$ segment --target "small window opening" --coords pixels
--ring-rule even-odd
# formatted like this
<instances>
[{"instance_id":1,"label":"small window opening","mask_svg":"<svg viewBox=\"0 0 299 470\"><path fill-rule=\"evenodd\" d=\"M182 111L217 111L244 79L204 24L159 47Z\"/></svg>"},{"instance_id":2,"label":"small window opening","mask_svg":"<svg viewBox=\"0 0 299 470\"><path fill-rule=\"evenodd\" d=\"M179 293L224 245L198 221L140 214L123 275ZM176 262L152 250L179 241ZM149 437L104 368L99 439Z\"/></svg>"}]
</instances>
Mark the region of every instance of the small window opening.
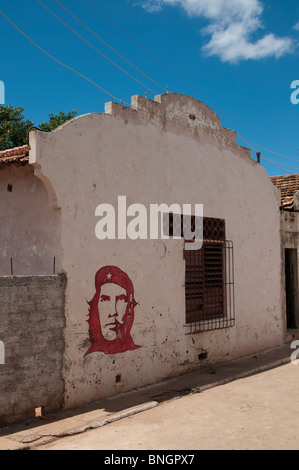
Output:
<instances>
[{"instance_id":1,"label":"small window opening","mask_svg":"<svg viewBox=\"0 0 299 470\"><path fill-rule=\"evenodd\" d=\"M208 354L206 351L201 353L198 355L198 360L203 360L207 359L208 355Z\"/></svg>"},{"instance_id":2,"label":"small window opening","mask_svg":"<svg viewBox=\"0 0 299 470\"><path fill-rule=\"evenodd\" d=\"M35 417L42 417L44 414L44 407L36 407L35 410Z\"/></svg>"}]
</instances>

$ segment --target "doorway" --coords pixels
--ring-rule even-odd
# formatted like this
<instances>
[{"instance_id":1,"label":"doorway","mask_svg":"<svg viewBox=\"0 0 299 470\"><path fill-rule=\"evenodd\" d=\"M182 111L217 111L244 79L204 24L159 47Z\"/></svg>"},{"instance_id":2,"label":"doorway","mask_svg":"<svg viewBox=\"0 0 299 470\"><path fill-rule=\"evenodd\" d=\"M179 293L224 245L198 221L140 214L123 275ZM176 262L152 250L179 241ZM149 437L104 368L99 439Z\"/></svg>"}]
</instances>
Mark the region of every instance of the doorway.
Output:
<instances>
[{"instance_id":1,"label":"doorway","mask_svg":"<svg viewBox=\"0 0 299 470\"><path fill-rule=\"evenodd\" d=\"M297 249L285 249L285 278L286 300L286 305L287 327L289 329L299 328L298 300L298 268Z\"/></svg>"}]
</instances>

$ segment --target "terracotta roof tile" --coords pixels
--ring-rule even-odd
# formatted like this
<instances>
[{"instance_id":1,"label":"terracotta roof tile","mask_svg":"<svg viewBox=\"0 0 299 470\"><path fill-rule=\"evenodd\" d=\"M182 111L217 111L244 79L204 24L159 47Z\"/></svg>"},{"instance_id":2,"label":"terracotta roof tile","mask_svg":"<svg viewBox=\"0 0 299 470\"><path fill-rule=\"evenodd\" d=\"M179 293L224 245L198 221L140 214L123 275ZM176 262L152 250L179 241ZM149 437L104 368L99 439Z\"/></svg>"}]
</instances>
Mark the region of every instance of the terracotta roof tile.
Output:
<instances>
[{"instance_id":1,"label":"terracotta roof tile","mask_svg":"<svg viewBox=\"0 0 299 470\"><path fill-rule=\"evenodd\" d=\"M24 146L17 147L10 149L0 151L0 165L5 164L17 162L22 163L27 163L29 160L29 152L30 148L29 145L22 145Z\"/></svg>"},{"instance_id":2,"label":"terracotta roof tile","mask_svg":"<svg viewBox=\"0 0 299 470\"><path fill-rule=\"evenodd\" d=\"M282 208L287 209L294 209L294 196L297 191L299 191L299 174L294 174L292 175L284 175L271 177L270 179L275 186L280 189L281 193L281 204Z\"/></svg>"}]
</instances>

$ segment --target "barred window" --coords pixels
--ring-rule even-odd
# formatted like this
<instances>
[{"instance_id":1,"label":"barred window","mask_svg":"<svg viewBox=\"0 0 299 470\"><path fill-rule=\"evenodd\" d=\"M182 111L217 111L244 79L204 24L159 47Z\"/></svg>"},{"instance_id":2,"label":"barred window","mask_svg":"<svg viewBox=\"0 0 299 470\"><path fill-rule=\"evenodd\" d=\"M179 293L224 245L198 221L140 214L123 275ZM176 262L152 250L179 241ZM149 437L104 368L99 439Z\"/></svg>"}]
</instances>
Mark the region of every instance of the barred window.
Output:
<instances>
[{"instance_id":1,"label":"barred window","mask_svg":"<svg viewBox=\"0 0 299 470\"><path fill-rule=\"evenodd\" d=\"M203 237L202 247L198 250L184 250L185 268L185 292L186 314L186 324L189 333L232 327L235 323L234 286L234 273L233 242L226 240L225 225L225 220L216 218L203 217L202 221ZM166 224L169 228L169 236L176 234L181 230L181 237L184 237L183 222L183 217L170 213ZM191 215L191 231L195 232L196 221L195 217ZM186 243L193 243L194 240L185 240Z\"/></svg>"},{"instance_id":2,"label":"barred window","mask_svg":"<svg viewBox=\"0 0 299 470\"><path fill-rule=\"evenodd\" d=\"M191 333L203 331L230 327L234 326L235 321L234 314L234 295L233 264L233 247L232 242L225 240L225 221L221 219L209 218L203 217L203 241L202 248L198 250L184 250L185 268L185 288L186 310L186 325Z\"/></svg>"},{"instance_id":3,"label":"barred window","mask_svg":"<svg viewBox=\"0 0 299 470\"><path fill-rule=\"evenodd\" d=\"M196 250L184 250L184 255L186 267L185 277L186 314L186 323L214 318L224 317L225 313L225 298L224 281L225 277L224 268L224 242L213 242L203 241L202 249Z\"/></svg>"}]
</instances>

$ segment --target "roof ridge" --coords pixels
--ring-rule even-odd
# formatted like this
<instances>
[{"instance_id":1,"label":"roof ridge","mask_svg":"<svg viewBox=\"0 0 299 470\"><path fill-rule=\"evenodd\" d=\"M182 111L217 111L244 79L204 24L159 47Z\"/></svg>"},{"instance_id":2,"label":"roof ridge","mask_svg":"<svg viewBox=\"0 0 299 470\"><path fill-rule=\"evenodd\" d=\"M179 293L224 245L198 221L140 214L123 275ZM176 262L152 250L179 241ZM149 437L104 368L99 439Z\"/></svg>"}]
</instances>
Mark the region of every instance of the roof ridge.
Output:
<instances>
[{"instance_id":1,"label":"roof ridge","mask_svg":"<svg viewBox=\"0 0 299 470\"><path fill-rule=\"evenodd\" d=\"M0 151L0 165L2 164L17 163L25 164L29 162L29 154L30 146L27 144L24 145Z\"/></svg>"},{"instance_id":2,"label":"roof ridge","mask_svg":"<svg viewBox=\"0 0 299 470\"><path fill-rule=\"evenodd\" d=\"M28 144L24 144L26 145L18 146L13 148L7 149L0 151L0 158L6 157L9 156L17 156L27 154L28 151L29 153L30 147Z\"/></svg>"}]
</instances>

